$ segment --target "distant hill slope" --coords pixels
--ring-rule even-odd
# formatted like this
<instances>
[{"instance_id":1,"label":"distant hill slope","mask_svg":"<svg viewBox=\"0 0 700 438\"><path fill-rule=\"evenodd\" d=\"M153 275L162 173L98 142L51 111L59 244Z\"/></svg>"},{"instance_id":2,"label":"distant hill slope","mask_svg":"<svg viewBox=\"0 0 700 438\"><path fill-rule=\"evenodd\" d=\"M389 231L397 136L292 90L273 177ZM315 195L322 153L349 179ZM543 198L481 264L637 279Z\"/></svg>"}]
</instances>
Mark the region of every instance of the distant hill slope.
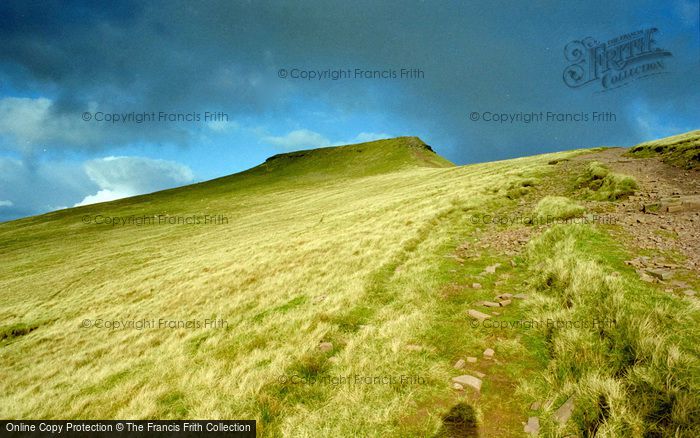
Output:
<instances>
[{"instance_id":1,"label":"distant hill slope","mask_svg":"<svg viewBox=\"0 0 700 438\"><path fill-rule=\"evenodd\" d=\"M240 173L212 180L216 184L231 182L264 182L268 184L283 180L288 183L291 178L297 183L310 183L324 181L330 179L362 177L392 172L418 167L441 168L456 166L454 164L437 154L418 137L398 137L395 138L342 146L329 147L278 154L270 157L262 164Z\"/></svg>"},{"instance_id":2,"label":"distant hill slope","mask_svg":"<svg viewBox=\"0 0 700 438\"><path fill-rule=\"evenodd\" d=\"M297 151L270 156L264 163L242 172L190 185L98 204L52 212L43 215L17 220L23 223L46 219L55 219L70 216L75 211L89 212L115 208L134 206L150 208L156 206L158 211L165 211L174 204L177 210L191 200L198 202L205 197L240 194L244 192L249 195L279 190L282 185L284 190L314 184L335 183L344 179L365 177L411 169L426 168L441 168L456 167L453 163L435 153L432 148L417 137L399 137L395 138L348 145Z\"/></svg>"},{"instance_id":3,"label":"distant hill slope","mask_svg":"<svg viewBox=\"0 0 700 438\"><path fill-rule=\"evenodd\" d=\"M251 173L263 170L267 172L283 172L289 174L296 174L310 172L322 172L330 170L337 174L365 175L390 172L413 166L424 167L451 167L455 165L435 153L431 147L426 144L418 137L399 137L390 139L342 146L305 150L275 155L267 159L265 163L250 170Z\"/></svg>"},{"instance_id":4,"label":"distant hill slope","mask_svg":"<svg viewBox=\"0 0 700 438\"><path fill-rule=\"evenodd\" d=\"M690 169L700 168L700 130L689 132L639 144L631 148L628 153L630 156L642 158L654 156L659 156L664 162L681 168Z\"/></svg>"}]
</instances>

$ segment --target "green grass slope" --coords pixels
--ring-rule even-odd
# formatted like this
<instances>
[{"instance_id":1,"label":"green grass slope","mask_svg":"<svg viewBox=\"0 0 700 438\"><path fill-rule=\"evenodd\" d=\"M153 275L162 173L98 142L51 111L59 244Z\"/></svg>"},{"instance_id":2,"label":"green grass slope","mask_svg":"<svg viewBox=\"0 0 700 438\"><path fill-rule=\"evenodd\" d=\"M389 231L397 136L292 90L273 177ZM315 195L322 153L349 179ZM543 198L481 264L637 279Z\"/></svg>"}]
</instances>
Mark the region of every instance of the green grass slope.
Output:
<instances>
[{"instance_id":1,"label":"green grass slope","mask_svg":"<svg viewBox=\"0 0 700 438\"><path fill-rule=\"evenodd\" d=\"M430 147L417 137L399 137L395 138L356 144L298 151L274 155L261 164L244 172L202 183L203 187L227 189L234 187L248 187L261 184L268 185L282 183L293 186L322 183L329 180L337 181L341 179L363 177L388 173L419 167L437 168L454 167L453 163L436 154Z\"/></svg>"},{"instance_id":2,"label":"green grass slope","mask_svg":"<svg viewBox=\"0 0 700 438\"><path fill-rule=\"evenodd\" d=\"M683 168L692 169L700 167L700 129L686 133L668 137L648 142L642 143L633 147L629 150L628 154L633 157L643 158L647 157L658 156L665 162L672 165Z\"/></svg>"},{"instance_id":3,"label":"green grass slope","mask_svg":"<svg viewBox=\"0 0 700 438\"><path fill-rule=\"evenodd\" d=\"M317 174L336 177L341 176L361 176L384 173L400 170L409 167L450 167L455 165L435 153L432 148L416 137L401 137L351 145L300 151L275 155L267 159L265 163L250 170L247 174L269 173L274 172L279 175L294 176L301 173L308 174Z\"/></svg>"},{"instance_id":4,"label":"green grass slope","mask_svg":"<svg viewBox=\"0 0 700 438\"><path fill-rule=\"evenodd\" d=\"M567 431L613 430L603 424L609 417L613 427L641 437L646 432L687 431L697 407L690 396L697 385L681 371L677 391L663 387L666 374L630 379L598 368L603 384L595 388L595 364L617 363L590 334L517 329L497 331L469 325L467 310L501 292L536 294L535 306L515 301L497 318L507 322L544 315L573 293L579 294L571 314L584 315L598 304L597 289L568 284L570 276L603 282L609 269L624 269L620 247L598 245L574 251L570 246L606 230L544 234L527 254L515 259L484 238L511 232L539 232L537 227L520 221L485 221L482 216L517 218L524 210L528 215L545 195L576 198L576 176L560 172L555 165L579 153L574 151L457 167L436 155L416 138L407 137L357 145L284 154L246 172L187 187L0 224L0 369L0 418L256 418L260 436L357 436L471 436L477 427L484 436L520 436L532 400L549 395L558 401L574 392L581 396ZM688 370L696 365L683 341L697 337L687 319L697 320L697 310L667 297L667 315L681 315L684 324L674 336L655 335L652 342L679 342L658 347L665 352L681 352ZM631 351L619 369L653 372L640 336L612 330L607 336ZM645 409L633 414L628 406L590 418L580 412L598 396L610 398L614 410L630 390L629 400L645 403ZM486 372L480 397L451 389L450 378L475 370ZM587 369L572 369L581 358L566 352L587 351L591 347L601 358ZM607 264L608 247L615 267L581 268L574 260L592 255ZM645 430L644 421L655 418L676 400L682 402L662 424ZM644 291L646 313L659 299L654 290L636 280L633 287ZM226 222L169 224L179 218L226 217ZM460 371L453 369L456 359L476 355L480 362ZM482 360L484 348L495 348L498 361ZM483 275L487 266L500 263L497 276ZM626 285L616 284L611 292L623 297ZM542 417L545 430L557 428ZM579 162L579 174L586 173L586 162ZM226 324L201 325L219 319ZM548 259L565 253L561 262Z\"/></svg>"}]
</instances>

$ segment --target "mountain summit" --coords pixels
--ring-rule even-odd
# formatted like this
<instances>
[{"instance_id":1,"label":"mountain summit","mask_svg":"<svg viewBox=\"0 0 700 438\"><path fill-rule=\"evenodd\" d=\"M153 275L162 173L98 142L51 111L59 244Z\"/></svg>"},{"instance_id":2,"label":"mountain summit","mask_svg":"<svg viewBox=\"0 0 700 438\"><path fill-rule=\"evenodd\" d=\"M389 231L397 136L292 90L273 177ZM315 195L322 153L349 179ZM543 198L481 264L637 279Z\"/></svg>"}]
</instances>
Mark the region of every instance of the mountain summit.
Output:
<instances>
[{"instance_id":1,"label":"mountain summit","mask_svg":"<svg viewBox=\"0 0 700 438\"><path fill-rule=\"evenodd\" d=\"M192 185L170 190L168 192L186 191L197 188L221 190L237 190L244 187L263 186L270 188L282 183L288 188L290 184L297 185L304 185L351 178L365 177L396 172L413 168L440 168L455 167L453 163L435 153L433 149L419 138L406 136L355 144L296 151L274 155L266 159L264 163L242 172Z\"/></svg>"},{"instance_id":2,"label":"mountain summit","mask_svg":"<svg viewBox=\"0 0 700 438\"><path fill-rule=\"evenodd\" d=\"M418 137L398 137L395 138L342 146L329 147L278 154L270 157L262 164L250 170L251 173L261 172L302 173L312 172L316 173L321 172L347 176L363 176L384 173L404 169L408 167L450 167L455 165L435 153L433 149Z\"/></svg>"}]
</instances>

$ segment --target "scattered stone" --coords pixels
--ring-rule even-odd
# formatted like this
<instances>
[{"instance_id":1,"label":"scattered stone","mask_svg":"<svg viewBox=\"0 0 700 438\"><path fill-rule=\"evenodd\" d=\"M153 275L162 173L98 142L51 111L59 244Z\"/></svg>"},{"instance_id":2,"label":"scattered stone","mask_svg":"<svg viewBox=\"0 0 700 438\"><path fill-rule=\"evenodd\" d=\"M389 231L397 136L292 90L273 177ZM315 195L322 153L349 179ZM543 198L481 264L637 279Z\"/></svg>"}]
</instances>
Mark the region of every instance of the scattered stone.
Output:
<instances>
[{"instance_id":1,"label":"scattered stone","mask_svg":"<svg viewBox=\"0 0 700 438\"><path fill-rule=\"evenodd\" d=\"M504 294L500 294L497 296L496 297L497 300L508 299L509 299L513 297L513 294L509 293L502 293Z\"/></svg>"},{"instance_id":2,"label":"scattered stone","mask_svg":"<svg viewBox=\"0 0 700 438\"><path fill-rule=\"evenodd\" d=\"M480 391L482 385L482 381L478 378L470 375L462 375L457 377L452 378L452 383L457 383L463 386L463 387L468 386L472 388L477 392L481 392Z\"/></svg>"},{"instance_id":3,"label":"scattered stone","mask_svg":"<svg viewBox=\"0 0 700 438\"><path fill-rule=\"evenodd\" d=\"M507 305L511 304L512 301L508 299L509 300L504 300L499 303L501 307L507 306Z\"/></svg>"},{"instance_id":4,"label":"scattered stone","mask_svg":"<svg viewBox=\"0 0 700 438\"><path fill-rule=\"evenodd\" d=\"M472 286L473 289L481 289L482 287L483 286L479 283L473 283Z\"/></svg>"},{"instance_id":5,"label":"scattered stone","mask_svg":"<svg viewBox=\"0 0 700 438\"><path fill-rule=\"evenodd\" d=\"M317 303L324 301L327 297L326 295L320 295L314 299L314 302Z\"/></svg>"},{"instance_id":6,"label":"scattered stone","mask_svg":"<svg viewBox=\"0 0 700 438\"><path fill-rule=\"evenodd\" d=\"M460 391L464 390L464 386L456 382L455 381L452 385L452 388L456 390Z\"/></svg>"},{"instance_id":7,"label":"scattered stone","mask_svg":"<svg viewBox=\"0 0 700 438\"><path fill-rule=\"evenodd\" d=\"M527 295L525 294L517 294L513 296L513 298L518 299L526 299L527 297Z\"/></svg>"},{"instance_id":8,"label":"scattered stone","mask_svg":"<svg viewBox=\"0 0 700 438\"><path fill-rule=\"evenodd\" d=\"M407 346L406 344L406 349L410 351L422 351L423 349L423 347L419 345L413 344L408 344Z\"/></svg>"},{"instance_id":9,"label":"scattered stone","mask_svg":"<svg viewBox=\"0 0 700 438\"><path fill-rule=\"evenodd\" d=\"M645 272L641 270L636 270L641 280L645 282L651 283L655 281L654 278L649 275Z\"/></svg>"},{"instance_id":10,"label":"scattered stone","mask_svg":"<svg viewBox=\"0 0 700 438\"><path fill-rule=\"evenodd\" d=\"M540 409L541 405L541 402L537 401L536 401L532 403L530 407L530 410L536 411Z\"/></svg>"},{"instance_id":11,"label":"scattered stone","mask_svg":"<svg viewBox=\"0 0 700 438\"><path fill-rule=\"evenodd\" d=\"M692 290L687 290L683 292L686 296L691 296L691 297L696 295L696 291Z\"/></svg>"},{"instance_id":12,"label":"scattered stone","mask_svg":"<svg viewBox=\"0 0 700 438\"><path fill-rule=\"evenodd\" d=\"M487 375L483 373L478 371L473 371L472 373L477 377L481 379L482 379Z\"/></svg>"},{"instance_id":13,"label":"scattered stone","mask_svg":"<svg viewBox=\"0 0 700 438\"><path fill-rule=\"evenodd\" d=\"M682 212L689 212L700 211L700 195L692 195L686 196L674 195L673 197L661 199L661 202L650 203L644 205L642 211L647 212L667 212L671 213Z\"/></svg>"},{"instance_id":14,"label":"scattered stone","mask_svg":"<svg viewBox=\"0 0 700 438\"><path fill-rule=\"evenodd\" d=\"M638 268L647 266L649 263L649 258L646 256L642 256L626 261L625 260L625 264Z\"/></svg>"},{"instance_id":15,"label":"scattered stone","mask_svg":"<svg viewBox=\"0 0 700 438\"><path fill-rule=\"evenodd\" d=\"M487 301L483 301L481 304L484 306L489 307L498 307L500 306L499 303Z\"/></svg>"},{"instance_id":16,"label":"scattered stone","mask_svg":"<svg viewBox=\"0 0 700 438\"><path fill-rule=\"evenodd\" d=\"M495 263L497 264L491 265L486 267L484 272L487 273L491 274L495 273L497 268L501 266L501 264L499 263Z\"/></svg>"},{"instance_id":17,"label":"scattered stone","mask_svg":"<svg viewBox=\"0 0 700 438\"><path fill-rule=\"evenodd\" d=\"M492 359L495 353L496 352L492 349L491 348L487 348L483 353L484 358L488 359Z\"/></svg>"},{"instance_id":18,"label":"scattered stone","mask_svg":"<svg viewBox=\"0 0 700 438\"><path fill-rule=\"evenodd\" d=\"M510 263L512 267L516 267L517 265L516 261L515 260L511 260Z\"/></svg>"},{"instance_id":19,"label":"scattered stone","mask_svg":"<svg viewBox=\"0 0 700 438\"><path fill-rule=\"evenodd\" d=\"M468 363L475 363L477 362L477 358L475 357L467 357L466 359Z\"/></svg>"},{"instance_id":20,"label":"scattered stone","mask_svg":"<svg viewBox=\"0 0 700 438\"><path fill-rule=\"evenodd\" d=\"M469 309L468 311L468 315L472 318L481 321L491 318L491 316L487 314L477 311L478 310Z\"/></svg>"},{"instance_id":21,"label":"scattered stone","mask_svg":"<svg viewBox=\"0 0 700 438\"><path fill-rule=\"evenodd\" d=\"M465 364L465 363L464 359L460 359L454 364L454 368L456 369L460 369L464 368Z\"/></svg>"},{"instance_id":22,"label":"scattered stone","mask_svg":"<svg viewBox=\"0 0 700 438\"><path fill-rule=\"evenodd\" d=\"M571 396L554 412L553 417L560 425L564 425L568 421L571 416L574 409L574 398L575 397Z\"/></svg>"},{"instance_id":23,"label":"scattered stone","mask_svg":"<svg viewBox=\"0 0 700 438\"><path fill-rule=\"evenodd\" d=\"M538 417L529 417L527 423L524 427L524 432L529 434L533 436L537 436L539 433L540 428L539 419Z\"/></svg>"},{"instance_id":24,"label":"scattered stone","mask_svg":"<svg viewBox=\"0 0 700 438\"><path fill-rule=\"evenodd\" d=\"M318 349L323 352L327 352L332 350L333 348L333 344L330 342L320 342L318 346Z\"/></svg>"},{"instance_id":25,"label":"scattered stone","mask_svg":"<svg viewBox=\"0 0 700 438\"><path fill-rule=\"evenodd\" d=\"M646 269L646 273L651 276L657 278L661 280L669 280L673 275L672 271L667 270L663 269Z\"/></svg>"}]
</instances>

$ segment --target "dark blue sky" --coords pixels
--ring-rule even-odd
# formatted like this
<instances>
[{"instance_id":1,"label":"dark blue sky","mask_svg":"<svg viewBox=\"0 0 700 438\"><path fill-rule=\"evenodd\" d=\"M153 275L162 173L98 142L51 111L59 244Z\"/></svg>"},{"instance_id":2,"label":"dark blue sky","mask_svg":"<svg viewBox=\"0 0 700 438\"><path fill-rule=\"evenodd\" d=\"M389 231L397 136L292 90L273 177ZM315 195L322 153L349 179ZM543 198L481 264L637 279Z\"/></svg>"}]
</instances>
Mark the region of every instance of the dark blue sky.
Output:
<instances>
[{"instance_id":1,"label":"dark blue sky","mask_svg":"<svg viewBox=\"0 0 700 438\"><path fill-rule=\"evenodd\" d=\"M501 159L551 151L603 145L623 145L700 128L700 42L698 1L571 2L535 1L519 6L516 2L414 1L388 2L364 1L283 2L279 1L165 2L57 2L7 1L0 3L0 221L70 206L142 193L237 172L282 151L364 141L389 136L418 135L439 153L458 164ZM671 56L648 53L607 74L632 74L622 87L606 90L600 78L574 89L563 83L564 70L573 63L565 58L567 43L591 37L594 47L619 37L635 41L635 32L654 28L652 47ZM329 70L346 76L336 79L303 79L290 77ZM602 56L626 61L624 49L607 44ZM109 113L129 115L135 119L113 123L101 120ZM155 113L156 120L137 123L136 114ZM568 115L570 121L547 120L547 112ZM158 121L159 113L184 117L182 121ZM412 78L400 78L402 68L421 71ZM373 71L372 77L356 77L354 69ZM493 122L491 113L507 115L507 122ZM217 120L205 120L207 113L226 113ZM593 120L594 112L614 115ZM526 122L529 114L544 115Z\"/></svg>"}]
</instances>

